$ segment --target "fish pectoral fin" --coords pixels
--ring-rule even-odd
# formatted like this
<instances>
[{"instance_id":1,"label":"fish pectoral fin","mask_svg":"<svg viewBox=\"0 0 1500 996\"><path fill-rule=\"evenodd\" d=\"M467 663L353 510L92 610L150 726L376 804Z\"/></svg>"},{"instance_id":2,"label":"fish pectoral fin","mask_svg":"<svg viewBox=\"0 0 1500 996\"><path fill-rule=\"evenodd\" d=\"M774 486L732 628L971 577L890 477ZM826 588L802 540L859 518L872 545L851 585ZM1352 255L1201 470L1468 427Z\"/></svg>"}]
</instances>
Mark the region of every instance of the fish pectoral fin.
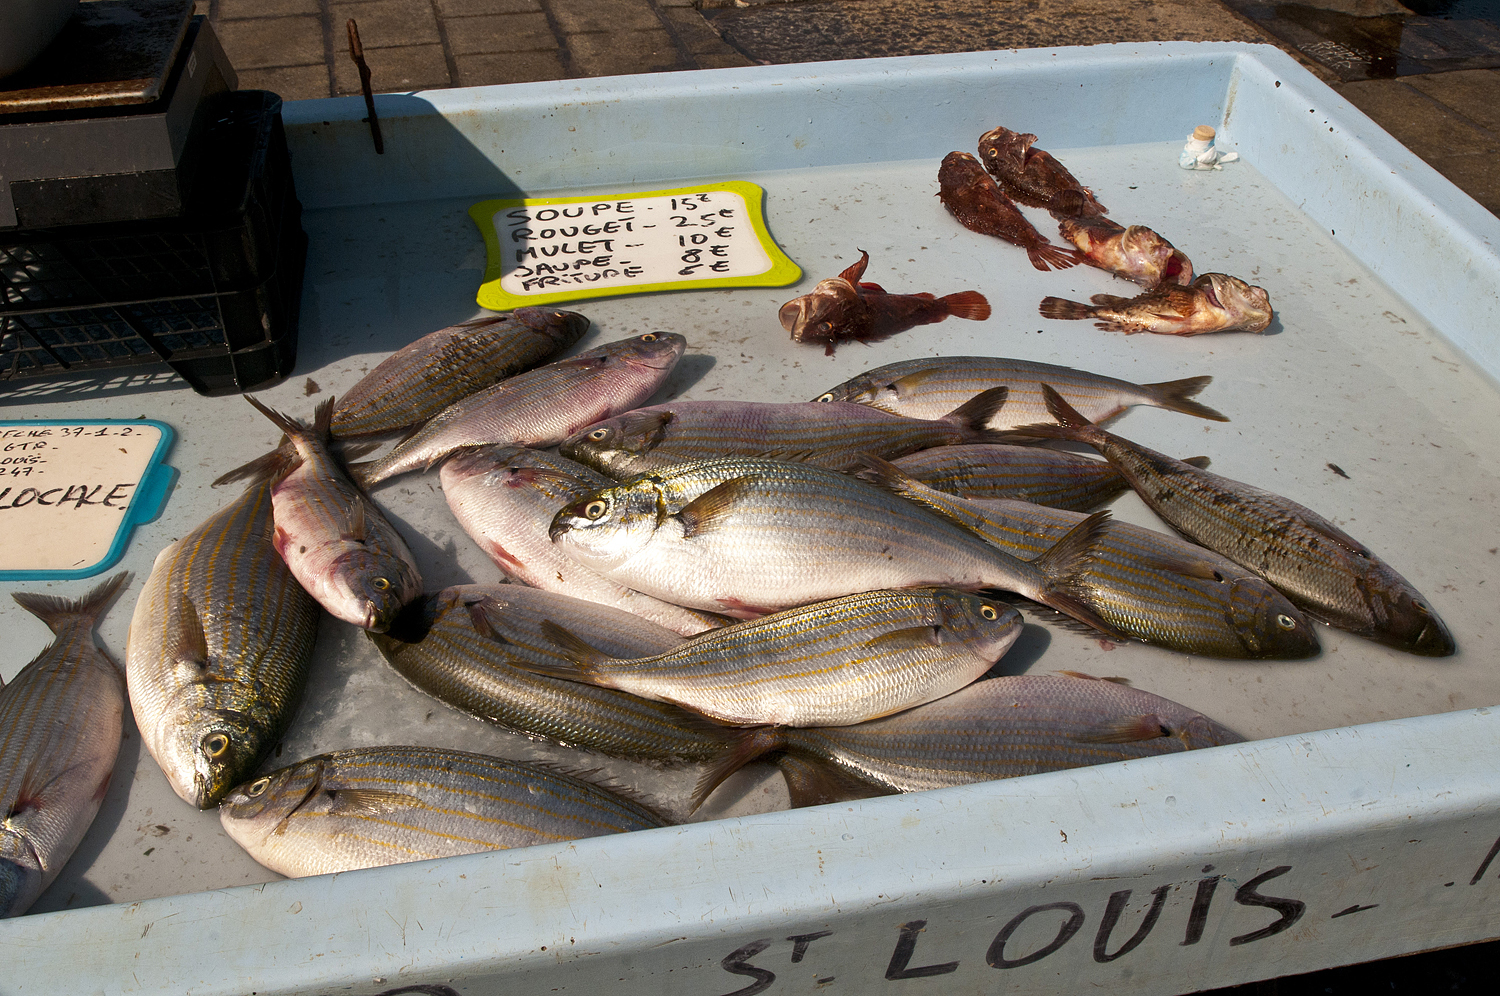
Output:
<instances>
[{"instance_id":1,"label":"fish pectoral fin","mask_svg":"<svg viewBox=\"0 0 1500 996\"><path fill-rule=\"evenodd\" d=\"M1369 558L1373 555L1364 545L1326 520L1322 521L1312 521L1304 520L1306 525L1334 542L1345 547L1349 552L1364 558Z\"/></svg>"},{"instance_id":2,"label":"fish pectoral fin","mask_svg":"<svg viewBox=\"0 0 1500 996\"><path fill-rule=\"evenodd\" d=\"M206 669L209 663L209 654L205 632L195 606L190 597L183 594L173 600L165 624L165 652L169 659L199 671Z\"/></svg>"},{"instance_id":3,"label":"fish pectoral fin","mask_svg":"<svg viewBox=\"0 0 1500 996\"><path fill-rule=\"evenodd\" d=\"M1211 463L1210 457L1206 456L1193 456L1195 457L1184 458L1181 462L1189 465L1201 470L1207 469Z\"/></svg>"},{"instance_id":4,"label":"fish pectoral fin","mask_svg":"<svg viewBox=\"0 0 1500 996\"><path fill-rule=\"evenodd\" d=\"M377 815L397 809L423 805L422 800L409 794L379 789L337 789L332 791L333 798L328 811L330 815Z\"/></svg>"},{"instance_id":5,"label":"fish pectoral fin","mask_svg":"<svg viewBox=\"0 0 1500 996\"><path fill-rule=\"evenodd\" d=\"M650 437L648 441L651 447L661 444L667 426L675 420L675 414L669 410L656 411L632 411L619 416L620 435L630 438L638 435Z\"/></svg>"},{"instance_id":6,"label":"fish pectoral fin","mask_svg":"<svg viewBox=\"0 0 1500 996\"><path fill-rule=\"evenodd\" d=\"M683 528L684 536L697 535L722 523L723 519L730 515L742 496L753 490L761 475L752 475L727 481L709 490L683 507L676 515Z\"/></svg>"},{"instance_id":7,"label":"fish pectoral fin","mask_svg":"<svg viewBox=\"0 0 1500 996\"><path fill-rule=\"evenodd\" d=\"M595 673L600 666L615 660L548 618L542 621L539 627L543 636L559 648L562 655L577 667L576 675L561 668L545 670L531 662L518 662L518 666L541 673L577 680L593 681Z\"/></svg>"},{"instance_id":8,"label":"fish pectoral fin","mask_svg":"<svg viewBox=\"0 0 1500 996\"><path fill-rule=\"evenodd\" d=\"M508 646L511 642L498 632L494 626L495 617L490 613L499 613L503 608L494 598L487 596L466 603L466 607L475 631L481 635Z\"/></svg>"},{"instance_id":9,"label":"fish pectoral fin","mask_svg":"<svg viewBox=\"0 0 1500 996\"><path fill-rule=\"evenodd\" d=\"M341 538L364 544L367 540L368 535L365 504L363 500L355 500L350 507L345 528Z\"/></svg>"},{"instance_id":10,"label":"fish pectoral fin","mask_svg":"<svg viewBox=\"0 0 1500 996\"><path fill-rule=\"evenodd\" d=\"M1145 715L1125 716L1100 724L1089 731L1075 735L1074 739L1085 742L1096 743L1129 743L1173 736L1172 732L1161 720L1158 715Z\"/></svg>"},{"instance_id":11,"label":"fish pectoral fin","mask_svg":"<svg viewBox=\"0 0 1500 996\"><path fill-rule=\"evenodd\" d=\"M941 645L945 642L943 626L917 626L887 632L866 641L860 649L884 652L897 653L909 649L922 649Z\"/></svg>"}]
</instances>

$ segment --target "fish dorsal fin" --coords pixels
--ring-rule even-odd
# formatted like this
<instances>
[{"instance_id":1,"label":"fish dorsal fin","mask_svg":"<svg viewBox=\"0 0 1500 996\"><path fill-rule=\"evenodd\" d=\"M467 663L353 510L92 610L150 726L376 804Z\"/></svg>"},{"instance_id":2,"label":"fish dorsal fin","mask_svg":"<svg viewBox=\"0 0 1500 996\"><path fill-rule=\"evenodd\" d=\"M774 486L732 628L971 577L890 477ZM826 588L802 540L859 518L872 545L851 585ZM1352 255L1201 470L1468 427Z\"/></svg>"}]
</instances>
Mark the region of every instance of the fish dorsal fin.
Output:
<instances>
[{"instance_id":1,"label":"fish dorsal fin","mask_svg":"<svg viewBox=\"0 0 1500 996\"><path fill-rule=\"evenodd\" d=\"M881 285L872 282L862 281L856 285L856 290L862 294L869 293L879 295L890 295Z\"/></svg>"},{"instance_id":2,"label":"fish dorsal fin","mask_svg":"<svg viewBox=\"0 0 1500 996\"><path fill-rule=\"evenodd\" d=\"M862 645L862 649L882 653L899 653L910 650L924 650L944 644L944 631L942 626L916 626L889 631L869 639Z\"/></svg>"},{"instance_id":3,"label":"fish dorsal fin","mask_svg":"<svg viewBox=\"0 0 1500 996\"><path fill-rule=\"evenodd\" d=\"M205 669L209 663L209 653L205 632L193 601L187 594L180 594L170 602L165 627L165 649L169 659L198 670Z\"/></svg>"},{"instance_id":4,"label":"fish dorsal fin","mask_svg":"<svg viewBox=\"0 0 1500 996\"><path fill-rule=\"evenodd\" d=\"M1205 470L1211 465L1211 459L1207 456L1193 456L1195 457L1184 458L1181 462L1201 470Z\"/></svg>"},{"instance_id":5,"label":"fish dorsal fin","mask_svg":"<svg viewBox=\"0 0 1500 996\"><path fill-rule=\"evenodd\" d=\"M685 536L699 535L721 523L734 509L743 496L753 491L761 475L750 475L721 483L687 504L676 513L676 517L682 524Z\"/></svg>"},{"instance_id":6,"label":"fish dorsal fin","mask_svg":"<svg viewBox=\"0 0 1500 996\"><path fill-rule=\"evenodd\" d=\"M1100 724L1086 732L1076 734L1074 739L1091 743L1131 743L1173 736L1172 732L1162 721L1160 717L1153 714L1120 717Z\"/></svg>"},{"instance_id":7,"label":"fish dorsal fin","mask_svg":"<svg viewBox=\"0 0 1500 996\"><path fill-rule=\"evenodd\" d=\"M943 417L944 420L957 422L968 427L978 430L983 430L991 418L1002 409L1008 398L1009 388L1004 384L983 391Z\"/></svg>"},{"instance_id":8,"label":"fish dorsal fin","mask_svg":"<svg viewBox=\"0 0 1500 996\"><path fill-rule=\"evenodd\" d=\"M366 542L368 537L365 504L362 500L356 500L351 504L342 538L355 541L362 544Z\"/></svg>"},{"instance_id":9,"label":"fish dorsal fin","mask_svg":"<svg viewBox=\"0 0 1500 996\"><path fill-rule=\"evenodd\" d=\"M868 265L869 257L867 251L861 250L861 259L847 268L840 274L840 278L846 281L857 289L860 281Z\"/></svg>"}]
</instances>

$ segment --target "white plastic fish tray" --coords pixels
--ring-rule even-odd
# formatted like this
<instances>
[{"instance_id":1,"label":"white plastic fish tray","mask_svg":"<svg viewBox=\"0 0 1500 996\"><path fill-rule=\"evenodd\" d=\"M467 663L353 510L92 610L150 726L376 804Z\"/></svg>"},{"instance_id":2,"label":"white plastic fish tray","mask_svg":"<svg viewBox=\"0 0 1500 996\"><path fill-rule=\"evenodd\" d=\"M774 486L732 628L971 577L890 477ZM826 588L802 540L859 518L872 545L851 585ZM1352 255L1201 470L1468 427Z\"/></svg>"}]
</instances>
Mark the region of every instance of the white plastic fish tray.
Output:
<instances>
[{"instance_id":1,"label":"white plastic fish tray","mask_svg":"<svg viewBox=\"0 0 1500 996\"><path fill-rule=\"evenodd\" d=\"M1499 222L1279 51L1259 46L1170 43L923 57L546 83L377 97L387 154L375 156L357 98L287 104L286 125L310 242L298 373L262 399L300 414L415 336L471 316L485 258L465 209L482 198L644 190L733 177L763 185L770 229L806 273L797 288L660 294L577 304L598 326L580 346L658 328L685 333L691 349L665 395L803 401L861 370L910 355L979 353L1057 362L1142 382L1213 373L1204 401L1232 416L1226 425L1140 408L1117 424L1122 434L1304 501L1370 545L1429 596L1459 641L1456 658L1417 659L1320 626L1323 655L1302 663L1222 663L1031 625L1004 669L1118 675L1210 714L1255 740L1242 746L788 813L778 775L760 766L731 781L696 823L668 829L297 881L278 881L173 795L131 728L104 809L72 862L30 915L0 923L0 993L643 993L876 992L893 980L905 993L1186 992L1500 936L1500 784L1493 775L1500 744L1500 669L1494 668L1500 409ZM1156 227L1206 269L1234 273L1268 288L1279 317L1268 336L1126 337L1036 317L1037 301L1123 289L1102 271L1035 272L1018 250L960 229L934 198L938 161L997 123L1035 132L1122 220ZM595 769L680 814L696 773L586 758L483 726L408 688L350 627L323 620L311 690L278 759L391 741L444 745ZM0 394L6 418L161 418L177 428L180 481L159 521L139 528L124 561L137 579L100 628L105 644L122 656L131 604L157 551L230 497L207 482L273 444L276 430L243 404L148 380L104 390L52 382ZM869 277L895 292L983 290L996 316L914 329L877 346L844 345L833 358L787 341L776 306L847 266L862 247L872 253ZM375 493L411 540L430 588L497 574L447 514L434 475L405 477ZM48 639L42 625L0 598L0 674L10 678ZM1182 172L1175 161L1186 134L1207 122L1243 159L1219 172ZM1149 524L1152 516L1130 495L1115 514ZM0 585L76 595L85 583Z\"/></svg>"}]
</instances>

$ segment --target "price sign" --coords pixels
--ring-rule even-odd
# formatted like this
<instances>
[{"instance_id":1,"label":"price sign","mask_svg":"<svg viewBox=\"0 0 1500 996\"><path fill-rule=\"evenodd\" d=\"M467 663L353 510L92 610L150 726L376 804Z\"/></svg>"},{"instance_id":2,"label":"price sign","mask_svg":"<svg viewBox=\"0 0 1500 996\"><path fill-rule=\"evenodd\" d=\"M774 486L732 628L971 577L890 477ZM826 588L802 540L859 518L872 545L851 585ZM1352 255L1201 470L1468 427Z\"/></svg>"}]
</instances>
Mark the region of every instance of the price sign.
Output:
<instances>
[{"instance_id":1,"label":"price sign","mask_svg":"<svg viewBox=\"0 0 1500 996\"><path fill-rule=\"evenodd\" d=\"M164 423L144 420L102 420L70 422L39 420L35 421L0 421L0 580L81 578L102 572L119 560L134 524L151 521L159 512L176 472L160 463L174 435Z\"/></svg>"},{"instance_id":2,"label":"price sign","mask_svg":"<svg viewBox=\"0 0 1500 996\"><path fill-rule=\"evenodd\" d=\"M620 294L735 286L785 286L800 279L802 270L783 253L768 233L761 208L764 190L742 180L686 188L606 196L485 201L472 207L469 212L486 240L488 258L486 276L477 296L479 306L500 312L514 308Z\"/></svg>"}]
</instances>

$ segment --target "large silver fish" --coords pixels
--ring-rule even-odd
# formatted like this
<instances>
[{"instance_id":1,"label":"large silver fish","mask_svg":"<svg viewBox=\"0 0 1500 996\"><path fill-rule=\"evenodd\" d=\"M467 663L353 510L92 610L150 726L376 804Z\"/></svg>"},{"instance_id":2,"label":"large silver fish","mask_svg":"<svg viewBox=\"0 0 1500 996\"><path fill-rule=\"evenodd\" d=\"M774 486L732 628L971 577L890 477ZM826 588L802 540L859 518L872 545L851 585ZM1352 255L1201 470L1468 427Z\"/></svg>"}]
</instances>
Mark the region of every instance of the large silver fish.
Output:
<instances>
[{"instance_id":1,"label":"large silver fish","mask_svg":"<svg viewBox=\"0 0 1500 996\"><path fill-rule=\"evenodd\" d=\"M582 674L583 680L655 700L672 702L729 725L841 726L884 716L945 696L982 676L1012 646L1023 628L1020 614L1008 605L951 589L914 588L866 592L792 609L702 634L657 655L632 659L613 658L554 623L545 624L542 632L552 636L577 668L518 661L519 665L562 677Z\"/></svg>"},{"instance_id":2,"label":"large silver fish","mask_svg":"<svg viewBox=\"0 0 1500 996\"><path fill-rule=\"evenodd\" d=\"M261 480L190 533L160 551L136 604L129 632L126 672L132 708L144 742L180 798L201 809L215 805L226 791L249 776L285 731L305 687L319 612L317 602L302 589L274 547L270 482Z\"/></svg>"},{"instance_id":3,"label":"large silver fish","mask_svg":"<svg viewBox=\"0 0 1500 996\"><path fill-rule=\"evenodd\" d=\"M409 471L427 469L459 448L495 443L541 447L555 445L580 428L644 403L665 381L685 350L686 339L673 333L655 332L607 344L523 373L468 397L444 410L378 460L349 468L358 483L368 486Z\"/></svg>"},{"instance_id":4,"label":"large silver fish","mask_svg":"<svg viewBox=\"0 0 1500 996\"><path fill-rule=\"evenodd\" d=\"M1109 513L1096 513L1032 563L1002 553L968 530L865 481L821 467L753 458L729 458L680 465L592 493L564 507L554 519L550 536L573 558L626 585L672 602L743 618L857 592L914 586L996 587L1020 593L1108 633L1115 632L1071 592L1072 579L1093 555L1092 546Z\"/></svg>"},{"instance_id":5,"label":"large silver fish","mask_svg":"<svg viewBox=\"0 0 1500 996\"><path fill-rule=\"evenodd\" d=\"M997 357L956 356L914 359L877 367L840 384L818 397L815 401L852 401L917 418L937 418L987 389L1002 385L1009 387L1006 403L989 422L991 428L1014 429L1033 423L1051 421L1041 390L1043 384L1050 384L1076 408L1095 422L1109 421L1135 405L1148 405L1218 421L1229 421L1224 415L1192 399L1213 380L1209 375L1144 385L1053 364Z\"/></svg>"},{"instance_id":6,"label":"large silver fish","mask_svg":"<svg viewBox=\"0 0 1500 996\"><path fill-rule=\"evenodd\" d=\"M1006 399L1005 387L984 393L940 418L931 420L908 418L858 404L771 403L732 401L681 401L638 409L580 430L562 443L560 453L618 480L688 461L740 455L799 461L841 471L855 468L862 453L890 458L925 448L970 443L998 442L1003 436L984 427Z\"/></svg>"},{"instance_id":7,"label":"large silver fish","mask_svg":"<svg viewBox=\"0 0 1500 996\"><path fill-rule=\"evenodd\" d=\"M287 442L257 463L271 484L275 528L274 545L300 584L334 617L370 631L383 631L405 603L421 594L422 581L414 559L405 542L376 505L347 476L326 446L334 400L331 396L317 407L313 426L309 428L246 396L246 400L284 432ZM219 481L241 474L236 470Z\"/></svg>"},{"instance_id":8,"label":"large silver fish","mask_svg":"<svg viewBox=\"0 0 1500 996\"><path fill-rule=\"evenodd\" d=\"M57 639L0 690L0 821L0 918L21 915L51 883L84 837L104 798L119 748L125 700L124 679L118 664L95 642L93 631L99 616L128 581L129 573L120 573L77 600L37 594L15 593L14 600L46 623Z\"/></svg>"},{"instance_id":9,"label":"large silver fish","mask_svg":"<svg viewBox=\"0 0 1500 996\"><path fill-rule=\"evenodd\" d=\"M333 873L447 856L570 840L668 825L666 819L647 807L582 779L524 763L457 751L415 746L391 746L337 751L312 757L237 787L220 806L220 820L229 836L263 866L290 877Z\"/></svg>"},{"instance_id":10,"label":"large silver fish","mask_svg":"<svg viewBox=\"0 0 1500 996\"><path fill-rule=\"evenodd\" d=\"M900 714L852 726L804 729L760 728L736 732L736 746L705 773L695 793L695 806L741 766L776 750L813 762L787 773L795 807L851 796L848 785L827 785L829 779L848 781L874 792L912 792L1243 742L1243 737L1190 708L1117 682L1073 673L1005 676L980 681L937 701Z\"/></svg>"},{"instance_id":11,"label":"large silver fish","mask_svg":"<svg viewBox=\"0 0 1500 996\"><path fill-rule=\"evenodd\" d=\"M465 397L543 361L577 342L589 328L589 320L580 313L524 306L507 315L481 317L430 333L391 354L342 396L332 418L331 431L336 438L377 434L420 424Z\"/></svg>"},{"instance_id":12,"label":"large silver fish","mask_svg":"<svg viewBox=\"0 0 1500 996\"><path fill-rule=\"evenodd\" d=\"M389 632L369 636L390 665L417 688L477 717L532 736L616 756L653 759L709 760L721 754L727 744L723 729L668 704L649 701L622 692L522 670L525 661L572 668L557 646L541 632L541 624L547 620L588 635L594 646L616 657L650 656L681 644L681 636L633 614L551 592L507 584L453 586L410 605Z\"/></svg>"},{"instance_id":13,"label":"large silver fish","mask_svg":"<svg viewBox=\"0 0 1500 996\"><path fill-rule=\"evenodd\" d=\"M523 584L622 609L687 636L725 624L726 618L673 604L624 586L570 559L547 535L553 518L561 507L613 482L589 468L549 452L520 447L490 446L459 451L443 463L439 476L448 506L464 530L504 573Z\"/></svg>"},{"instance_id":14,"label":"large silver fish","mask_svg":"<svg viewBox=\"0 0 1500 996\"><path fill-rule=\"evenodd\" d=\"M1093 560L1080 572L1073 590L1120 633L1152 644L1188 653L1231 659L1306 659L1320 650L1312 625L1282 593L1255 573L1211 551L1175 536L1120 521L1111 521L1099 540ZM871 459L871 477L888 488L952 519L1015 557L1036 557L1085 518L1079 513L1007 499L973 500L947 494L909 478L893 465Z\"/></svg>"},{"instance_id":15,"label":"large silver fish","mask_svg":"<svg viewBox=\"0 0 1500 996\"><path fill-rule=\"evenodd\" d=\"M1049 403L1060 426L1036 426L1033 431L1091 445L1120 469L1146 504L1179 532L1267 579L1309 614L1334 626L1408 652L1426 656L1448 656L1457 650L1451 633L1421 593L1370 550L1321 515L1285 497L1199 469L1100 429L1069 406L1057 392L1048 392Z\"/></svg>"}]
</instances>

